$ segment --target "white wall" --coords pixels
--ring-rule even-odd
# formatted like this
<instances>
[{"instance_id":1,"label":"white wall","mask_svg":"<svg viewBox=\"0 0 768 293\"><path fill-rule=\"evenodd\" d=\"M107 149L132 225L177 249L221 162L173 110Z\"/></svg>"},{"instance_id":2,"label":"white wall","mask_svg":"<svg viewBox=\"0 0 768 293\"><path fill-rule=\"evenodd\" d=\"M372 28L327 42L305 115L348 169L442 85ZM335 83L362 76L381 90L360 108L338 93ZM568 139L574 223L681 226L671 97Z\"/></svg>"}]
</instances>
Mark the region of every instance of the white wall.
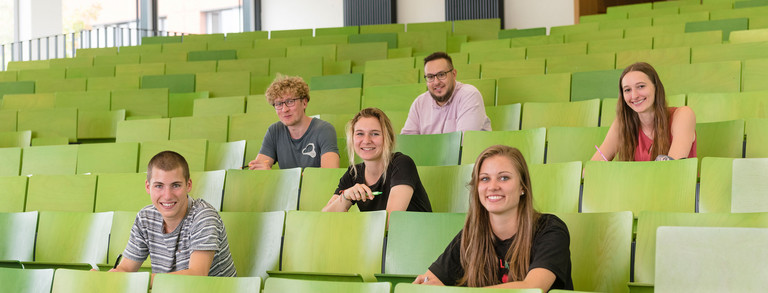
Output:
<instances>
[{"instance_id":1,"label":"white wall","mask_svg":"<svg viewBox=\"0 0 768 293\"><path fill-rule=\"evenodd\" d=\"M337 27L343 26L343 0L261 0L261 6L262 30L282 30L314 28Z\"/></svg>"},{"instance_id":2,"label":"white wall","mask_svg":"<svg viewBox=\"0 0 768 293\"><path fill-rule=\"evenodd\" d=\"M520 29L542 27L548 27L574 24L574 0L504 0L504 9L505 29L510 29L515 28Z\"/></svg>"},{"instance_id":3,"label":"white wall","mask_svg":"<svg viewBox=\"0 0 768 293\"><path fill-rule=\"evenodd\" d=\"M61 0L19 0L19 40L28 40L32 38L37 38L61 34L62 30L62 5Z\"/></svg>"},{"instance_id":4,"label":"white wall","mask_svg":"<svg viewBox=\"0 0 768 293\"><path fill-rule=\"evenodd\" d=\"M433 22L440 22L445 21L445 0L419 0L415 1L411 0L397 0L396 4L397 16L397 23L410 23Z\"/></svg>"}]
</instances>

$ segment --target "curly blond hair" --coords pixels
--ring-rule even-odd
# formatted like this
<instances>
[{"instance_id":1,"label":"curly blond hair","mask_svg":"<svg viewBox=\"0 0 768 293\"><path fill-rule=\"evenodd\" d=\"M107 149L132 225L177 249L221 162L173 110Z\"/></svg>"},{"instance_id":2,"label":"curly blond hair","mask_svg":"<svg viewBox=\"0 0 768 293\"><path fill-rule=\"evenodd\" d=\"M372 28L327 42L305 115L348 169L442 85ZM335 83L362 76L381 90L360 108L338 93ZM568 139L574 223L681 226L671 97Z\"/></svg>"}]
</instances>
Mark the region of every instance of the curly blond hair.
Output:
<instances>
[{"instance_id":1,"label":"curly blond hair","mask_svg":"<svg viewBox=\"0 0 768 293\"><path fill-rule=\"evenodd\" d=\"M291 95L297 98L306 99L308 103L310 98L309 93L309 88L306 82L301 77L295 76L287 76L278 74L274 81L269 86L265 93L267 100L270 104L274 104L275 100L286 94Z\"/></svg>"}]
</instances>

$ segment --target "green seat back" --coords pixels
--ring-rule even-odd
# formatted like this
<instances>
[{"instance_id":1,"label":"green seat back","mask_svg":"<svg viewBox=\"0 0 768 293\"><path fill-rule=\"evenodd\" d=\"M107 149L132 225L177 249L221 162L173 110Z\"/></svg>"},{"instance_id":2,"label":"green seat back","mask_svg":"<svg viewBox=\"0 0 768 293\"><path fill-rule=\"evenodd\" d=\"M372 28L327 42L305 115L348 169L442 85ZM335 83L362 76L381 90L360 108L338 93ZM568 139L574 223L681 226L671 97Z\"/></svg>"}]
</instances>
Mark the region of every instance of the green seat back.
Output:
<instances>
[{"instance_id":1,"label":"green seat back","mask_svg":"<svg viewBox=\"0 0 768 293\"><path fill-rule=\"evenodd\" d=\"M690 94L688 104L697 114L696 120L699 123L734 120L739 119L768 118L766 110L768 106L764 97L765 92L743 92L741 93L703 94Z\"/></svg>"},{"instance_id":2,"label":"green seat back","mask_svg":"<svg viewBox=\"0 0 768 293\"><path fill-rule=\"evenodd\" d=\"M703 46L692 47L691 58L691 63L713 62L735 60L739 60L767 58L768 56L765 51L768 47L765 42L754 42L752 43L730 44L722 44Z\"/></svg>"},{"instance_id":3,"label":"green seat back","mask_svg":"<svg viewBox=\"0 0 768 293\"><path fill-rule=\"evenodd\" d=\"M768 66L768 59L750 59L742 62L742 87L741 91L753 91L768 90L768 84L763 82L768 75L768 71L765 66Z\"/></svg>"},{"instance_id":4,"label":"green seat back","mask_svg":"<svg viewBox=\"0 0 768 293\"><path fill-rule=\"evenodd\" d=\"M474 159L470 162L463 165L439 166L416 166L422 183L430 199L430 203L434 212L443 212L464 213L468 211L470 193L468 185L471 177Z\"/></svg>"},{"instance_id":5,"label":"green seat back","mask_svg":"<svg viewBox=\"0 0 768 293\"><path fill-rule=\"evenodd\" d=\"M32 261L35 243L35 235L37 230L38 212L4 212L0 214L0 236L2 236L0 243L0 260L14 261ZM3 279L3 274L0 274L0 279ZM5 280L3 283L8 284Z\"/></svg>"},{"instance_id":6,"label":"green seat back","mask_svg":"<svg viewBox=\"0 0 768 293\"><path fill-rule=\"evenodd\" d=\"M540 103L524 103L522 113L521 129L529 129L541 127L594 127L598 126L600 110L600 99L593 99L584 101L572 102Z\"/></svg>"},{"instance_id":7,"label":"green seat back","mask_svg":"<svg viewBox=\"0 0 768 293\"><path fill-rule=\"evenodd\" d=\"M745 133L747 136L745 157L749 158L768 157L768 151L765 147L768 143L768 119L748 119L746 122Z\"/></svg>"},{"instance_id":8,"label":"green seat back","mask_svg":"<svg viewBox=\"0 0 768 293\"><path fill-rule=\"evenodd\" d=\"M18 147L5 147L0 149L0 176L15 176L20 175L21 168L22 162L22 148Z\"/></svg>"},{"instance_id":9,"label":"green seat back","mask_svg":"<svg viewBox=\"0 0 768 293\"><path fill-rule=\"evenodd\" d=\"M171 74L175 75L180 74L188 74L211 73L216 72L217 61L209 60L211 61L200 61L166 62L166 74Z\"/></svg>"},{"instance_id":10,"label":"green seat back","mask_svg":"<svg viewBox=\"0 0 768 293\"><path fill-rule=\"evenodd\" d=\"M139 144L135 142L128 143L115 143L85 144L79 145L77 149L77 174L90 173L94 174L109 173L135 173L137 170L137 166L139 150Z\"/></svg>"},{"instance_id":11,"label":"green seat back","mask_svg":"<svg viewBox=\"0 0 768 293\"><path fill-rule=\"evenodd\" d=\"M72 78L66 79L60 78L62 79L41 79L36 81L36 93L49 93L71 91L86 91L86 78Z\"/></svg>"},{"instance_id":12,"label":"green seat back","mask_svg":"<svg viewBox=\"0 0 768 293\"><path fill-rule=\"evenodd\" d=\"M585 163L583 196L582 201L582 212L598 212L631 211L635 214L644 211L693 212L695 208L695 198L698 158L681 160L654 162L607 162L591 161ZM616 190L623 190L618 194Z\"/></svg>"},{"instance_id":13,"label":"green seat back","mask_svg":"<svg viewBox=\"0 0 768 293\"><path fill-rule=\"evenodd\" d=\"M559 73L561 74L532 75L502 78L498 79L497 94L497 105L501 105L525 102L564 102L570 100L571 74L567 73Z\"/></svg>"},{"instance_id":14,"label":"green seat back","mask_svg":"<svg viewBox=\"0 0 768 293\"><path fill-rule=\"evenodd\" d=\"M686 33L693 32L711 31L715 30L722 31L722 41L729 41L729 36L731 31L746 30L749 28L749 18L734 18L732 19L710 20L709 21L693 22L686 23L685 31Z\"/></svg>"},{"instance_id":15,"label":"green seat back","mask_svg":"<svg viewBox=\"0 0 768 293\"><path fill-rule=\"evenodd\" d=\"M5 191L0 196L0 212L5 213L11 213L24 211L27 187L27 176L18 176L14 175L12 176L4 176L0 177L0 188ZM12 240L12 238L3 238L5 239ZM0 259L6 259L1 256Z\"/></svg>"},{"instance_id":16,"label":"green seat back","mask_svg":"<svg viewBox=\"0 0 768 293\"><path fill-rule=\"evenodd\" d=\"M269 126L277 121L277 117L272 117L264 115L252 114L238 114L230 116L229 132L228 136L230 141L246 140L245 162L255 159L258 153L265 134Z\"/></svg>"},{"instance_id":17,"label":"green seat back","mask_svg":"<svg viewBox=\"0 0 768 293\"><path fill-rule=\"evenodd\" d=\"M251 73L251 75L261 76L269 74L269 57L263 58L247 59L225 60L219 60L218 63L217 71L220 72L243 71L247 71Z\"/></svg>"},{"instance_id":18,"label":"green seat back","mask_svg":"<svg viewBox=\"0 0 768 293\"><path fill-rule=\"evenodd\" d=\"M527 49L527 59L536 58L547 58L557 56L574 56L585 55L587 52L587 42L574 42L572 43L556 44L552 44L533 46L529 46Z\"/></svg>"},{"instance_id":19,"label":"green seat back","mask_svg":"<svg viewBox=\"0 0 768 293\"><path fill-rule=\"evenodd\" d=\"M32 130L33 134L33 138L62 137L66 138L70 142L75 142L77 138L77 122L78 110L73 108L62 108L58 109L26 110L18 112L18 123L17 128L20 130Z\"/></svg>"},{"instance_id":20,"label":"green seat back","mask_svg":"<svg viewBox=\"0 0 768 293\"><path fill-rule=\"evenodd\" d=\"M26 211L55 211L78 212L92 212L94 209L94 205L96 190L96 175L38 175L30 177L28 185L26 207Z\"/></svg>"},{"instance_id":21,"label":"green seat back","mask_svg":"<svg viewBox=\"0 0 768 293\"><path fill-rule=\"evenodd\" d=\"M224 199L222 207L222 211L236 212L234 211L262 212L271 211L294 210L298 207L298 201L299 187L301 172L301 168L292 168L294 169L271 170L228 170L224 191Z\"/></svg>"},{"instance_id":22,"label":"green seat back","mask_svg":"<svg viewBox=\"0 0 768 293\"><path fill-rule=\"evenodd\" d=\"M498 39L509 38L518 38L522 37L541 36L546 36L546 27L537 27L539 28L519 29L505 29L498 32Z\"/></svg>"},{"instance_id":23,"label":"green seat back","mask_svg":"<svg viewBox=\"0 0 768 293\"><path fill-rule=\"evenodd\" d=\"M311 101L308 105L306 112L308 115L323 114L335 114L356 113L360 110L361 88L344 88L340 89L314 90L310 92Z\"/></svg>"},{"instance_id":24,"label":"green seat back","mask_svg":"<svg viewBox=\"0 0 768 293\"><path fill-rule=\"evenodd\" d=\"M460 20L453 21L453 33L456 35L467 35L467 41L471 42L484 40L497 39L501 26L500 19L496 18L491 19Z\"/></svg>"},{"instance_id":25,"label":"green seat back","mask_svg":"<svg viewBox=\"0 0 768 293\"><path fill-rule=\"evenodd\" d=\"M517 103L517 104L502 105L490 107L486 105L486 115L490 118L492 129L496 131L508 131L519 130L520 128L521 104Z\"/></svg>"},{"instance_id":26,"label":"green seat back","mask_svg":"<svg viewBox=\"0 0 768 293\"><path fill-rule=\"evenodd\" d=\"M103 110L80 110L78 113L78 139L114 139L116 136L117 123L125 120L126 112L124 109L114 110L115 111Z\"/></svg>"},{"instance_id":27,"label":"green seat back","mask_svg":"<svg viewBox=\"0 0 768 293\"><path fill-rule=\"evenodd\" d=\"M204 61L217 60L215 61L222 60L230 60L237 59L237 51L231 49L229 50L223 50L201 51L190 51L187 57L189 61Z\"/></svg>"},{"instance_id":28,"label":"green seat back","mask_svg":"<svg viewBox=\"0 0 768 293\"><path fill-rule=\"evenodd\" d=\"M145 166L147 166L150 159L161 151L170 150L174 151L185 157L189 165L190 171L204 171L205 169L207 148L208 142L204 139L185 139L183 140L177 140L155 141L141 142L139 157L139 169L141 169Z\"/></svg>"},{"instance_id":29,"label":"green seat back","mask_svg":"<svg viewBox=\"0 0 768 293\"><path fill-rule=\"evenodd\" d=\"M451 241L462 230L466 217L464 213L431 213L395 211L390 216L387 241L387 252L385 258L384 270L387 274L410 275L414 277L427 271L430 265L440 256ZM419 243L415 247L412 243Z\"/></svg>"},{"instance_id":30,"label":"green seat back","mask_svg":"<svg viewBox=\"0 0 768 293\"><path fill-rule=\"evenodd\" d=\"M732 189L731 202L731 212L735 213L758 212L763 212L768 211L768 207L761 200L767 189L764 175L768 169L768 158L740 158L733 161Z\"/></svg>"},{"instance_id":31,"label":"green seat back","mask_svg":"<svg viewBox=\"0 0 768 293\"><path fill-rule=\"evenodd\" d=\"M51 292L54 273L54 269L24 269L0 268L0 280L4 285L4 290L11 292L45 293Z\"/></svg>"},{"instance_id":32,"label":"green seat back","mask_svg":"<svg viewBox=\"0 0 768 293\"><path fill-rule=\"evenodd\" d=\"M648 63L655 66L681 64L691 64L691 49L687 47L676 47L672 48L667 48L648 50L629 50L621 51L616 53L616 69L623 69L636 62L641 61Z\"/></svg>"},{"instance_id":33,"label":"green seat back","mask_svg":"<svg viewBox=\"0 0 768 293\"><path fill-rule=\"evenodd\" d=\"M360 66L369 60L373 60L386 59L388 46L386 42L378 42L352 43L352 36L350 39L350 44L339 44L337 47L337 53L336 60L352 60L352 66Z\"/></svg>"},{"instance_id":34,"label":"green seat back","mask_svg":"<svg viewBox=\"0 0 768 293\"><path fill-rule=\"evenodd\" d=\"M477 88L479 92L480 92L484 102L484 106L488 107L496 104L496 79L461 79L460 82L471 85Z\"/></svg>"},{"instance_id":35,"label":"green seat back","mask_svg":"<svg viewBox=\"0 0 768 293\"><path fill-rule=\"evenodd\" d=\"M654 49L681 47L691 47L705 45L722 44L723 32L718 30L716 31L690 32L675 34L654 35Z\"/></svg>"},{"instance_id":36,"label":"green seat back","mask_svg":"<svg viewBox=\"0 0 768 293\"><path fill-rule=\"evenodd\" d=\"M288 292L288 291L300 293L319 292L349 292L372 293L384 293L391 292L391 284L387 282L368 282L364 283L348 282L309 280L300 280L277 278L271 278L266 281L264 289L264 293Z\"/></svg>"},{"instance_id":37,"label":"green seat back","mask_svg":"<svg viewBox=\"0 0 768 293\"><path fill-rule=\"evenodd\" d=\"M241 141L223 142L209 141L206 163L206 171L233 169L240 169L250 161L250 157L247 162L244 160L247 141L245 140L239 140Z\"/></svg>"},{"instance_id":38,"label":"green seat back","mask_svg":"<svg viewBox=\"0 0 768 293\"><path fill-rule=\"evenodd\" d=\"M580 101L599 98L599 99L617 96L617 87L619 78L623 69L616 69L614 70L607 70L583 72L576 72L572 74L570 101Z\"/></svg>"},{"instance_id":39,"label":"green seat back","mask_svg":"<svg viewBox=\"0 0 768 293\"><path fill-rule=\"evenodd\" d=\"M696 128L697 152L697 157L701 158L708 157L742 157L742 149L744 146L744 120L733 120L727 121L704 123L697 123Z\"/></svg>"},{"instance_id":40,"label":"green seat back","mask_svg":"<svg viewBox=\"0 0 768 293\"><path fill-rule=\"evenodd\" d=\"M649 50L653 48L653 38L649 36L638 37L619 39L600 40L588 41L588 54L609 53L631 50L645 49Z\"/></svg>"},{"instance_id":41,"label":"green seat back","mask_svg":"<svg viewBox=\"0 0 768 293\"><path fill-rule=\"evenodd\" d=\"M73 92L59 92L55 93L54 108L77 108L81 111L88 110L92 111L105 110L110 110L111 95L111 91L77 91Z\"/></svg>"},{"instance_id":42,"label":"green seat back","mask_svg":"<svg viewBox=\"0 0 768 293\"><path fill-rule=\"evenodd\" d=\"M149 119L135 120L119 121L117 125L116 134L116 142L133 142L154 141L169 140L170 124L170 119L166 118L162 118L160 119Z\"/></svg>"},{"instance_id":43,"label":"green seat back","mask_svg":"<svg viewBox=\"0 0 768 293\"><path fill-rule=\"evenodd\" d=\"M232 212L223 212L219 215L227 228L229 247L239 277L256 277L267 278L266 271L277 270L279 266L281 243L285 218L285 212L281 211L256 213Z\"/></svg>"},{"instance_id":44,"label":"green seat back","mask_svg":"<svg viewBox=\"0 0 768 293\"><path fill-rule=\"evenodd\" d=\"M140 60L140 55L136 54L123 54L121 55L100 55L94 56L93 61L93 66L114 66L122 64L138 64Z\"/></svg>"},{"instance_id":45,"label":"green seat back","mask_svg":"<svg viewBox=\"0 0 768 293\"><path fill-rule=\"evenodd\" d=\"M244 96L250 94L250 72L237 71L235 72L215 72L197 73L196 76L195 92L208 91L210 96L211 97Z\"/></svg>"},{"instance_id":46,"label":"green seat back","mask_svg":"<svg viewBox=\"0 0 768 293\"><path fill-rule=\"evenodd\" d=\"M454 132L437 134L411 135L399 135L395 138L397 142L395 152L401 152L411 157L417 166L441 166L454 165L458 164L460 151L462 133L459 131Z\"/></svg>"},{"instance_id":47,"label":"green seat back","mask_svg":"<svg viewBox=\"0 0 768 293\"><path fill-rule=\"evenodd\" d=\"M189 93L169 93L169 117L177 117L192 116L194 111L194 101L198 99L209 99L209 92L191 92Z\"/></svg>"},{"instance_id":48,"label":"green seat back","mask_svg":"<svg viewBox=\"0 0 768 293\"><path fill-rule=\"evenodd\" d=\"M579 210L579 196L581 181L581 177L582 163L578 161L574 162L557 163L539 164L533 164L529 165L531 184L534 192L534 206L537 211L547 213L557 212L558 213L577 213Z\"/></svg>"},{"instance_id":49,"label":"green seat back","mask_svg":"<svg viewBox=\"0 0 768 293\"><path fill-rule=\"evenodd\" d=\"M84 212L64 212L44 211L39 213L38 233L35 251L35 262L67 264L85 263L90 264L102 264L106 263L109 236L113 213L109 212L100 213Z\"/></svg>"},{"instance_id":50,"label":"green seat back","mask_svg":"<svg viewBox=\"0 0 768 293\"><path fill-rule=\"evenodd\" d=\"M91 293L109 291L119 293L140 293L147 292L150 280L150 272L144 272L123 273L117 274L106 272L93 272L63 269L58 269L55 273L52 292L68 293L73 292Z\"/></svg>"},{"instance_id":51,"label":"green seat back","mask_svg":"<svg viewBox=\"0 0 768 293\"><path fill-rule=\"evenodd\" d=\"M15 81L13 82L0 82L0 98L7 94L30 94L35 92L35 81Z\"/></svg>"},{"instance_id":52,"label":"green seat back","mask_svg":"<svg viewBox=\"0 0 768 293\"><path fill-rule=\"evenodd\" d=\"M412 83L413 84L408 84L368 87L364 88L362 100L361 108L376 107L385 111L408 111L416 97L426 92L426 85L422 84Z\"/></svg>"},{"instance_id":53,"label":"green seat back","mask_svg":"<svg viewBox=\"0 0 768 293\"><path fill-rule=\"evenodd\" d=\"M313 56L311 57L300 57L270 58L270 75L276 75L278 74L294 76L299 76L306 81L310 81L313 76L323 76L323 58L319 56Z\"/></svg>"},{"instance_id":54,"label":"green seat back","mask_svg":"<svg viewBox=\"0 0 768 293\"><path fill-rule=\"evenodd\" d=\"M512 48L506 47L508 48L494 49L481 50L473 51L469 52L469 61L474 64L475 63L502 62L505 61L524 60L526 56L526 49L523 47L518 47Z\"/></svg>"},{"instance_id":55,"label":"green seat back","mask_svg":"<svg viewBox=\"0 0 768 293\"><path fill-rule=\"evenodd\" d=\"M142 76L141 85L141 89L163 88L167 88L169 93L189 93L195 91L195 74L170 74L168 75L148 75Z\"/></svg>"},{"instance_id":56,"label":"green seat back","mask_svg":"<svg viewBox=\"0 0 768 293\"><path fill-rule=\"evenodd\" d=\"M125 109L127 117L134 116L153 116L168 117L168 89L160 88L152 89L118 90L112 91L112 110Z\"/></svg>"},{"instance_id":57,"label":"green seat back","mask_svg":"<svg viewBox=\"0 0 768 293\"><path fill-rule=\"evenodd\" d=\"M32 135L32 131L27 130L24 131L0 132L0 147L4 148L15 147L29 147L31 143Z\"/></svg>"},{"instance_id":58,"label":"green seat back","mask_svg":"<svg viewBox=\"0 0 768 293\"><path fill-rule=\"evenodd\" d=\"M540 74L545 74L546 70L545 64L546 60L542 58L533 58L535 59L504 61L497 61L482 63L481 66L481 78L486 79L496 79L510 77L522 76Z\"/></svg>"},{"instance_id":59,"label":"green seat back","mask_svg":"<svg viewBox=\"0 0 768 293\"><path fill-rule=\"evenodd\" d=\"M170 140L191 139L206 139L212 142L226 142L227 138L228 116L196 116L194 117L179 117L171 118L170 129Z\"/></svg>"},{"instance_id":60,"label":"green seat back","mask_svg":"<svg viewBox=\"0 0 768 293\"><path fill-rule=\"evenodd\" d=\"M240 114L245 113L246 101L245 96L238 96L236 97L223 97L212 99L195 99L193 102L194 105L193 110L193 116L197 117L229 115L234 114Z\"/></svg>"},{"instance_id":61,"label":"green seat back","mask_svg":"<svg viewBox=\"0 0 768 293\"><path fill-rule=\"evenodd\" d=\"M518 148L522 153L528 164L544 163L544 151L546 132L545 128L532 129L515 131L464 131L463 148L461 162L463 164L473 163L481 152L490 146L499 144L512 146Z\"/></svg>"},{"instance_id":62,"label":"green seat back","mask_svg":"<svg viewBox=\"0 0 768 293\"><path fill-rule=\"evenodd\" d=\"M547 156L547 163L555 163L577 161L584 163L590 160L596 151L595 146L601 145L608 131L608 127L552 127L547 129L547 139L548 143Z\"/></svg>"},{"instance_id":63,"label":"green seat back","mask_svg":"<svg viewBox=\"0 0 768 293\"><path fill-rule=\"evenodd\" d=\"M375 280L373 274L381 272L381 267L384 233L387 215L385 211L380 211L352 213L333 213L298 211L287 211L283 246L281 271L334 274L357 274L367 281ZM342 223L347 233L337 234L332 232Z\"/></svg>"},{"instance_id":64,"label":"green seat back","mask_svg":"<svg viewBox=\"0 0 768 293\"><path fill-rule=\"evenodd\" d=\"M320 168L308 167L304 169L302 176L299 200L299 210L304 211L319 211L326 206L332 196L338 185L339 180L347 170L347 168ZM339 146L342 150L345 146Z\"/></svg>"},{"instance_id":65,"label":"green seat back","mask_svg":"<svg viewBox=\"0 0 768 293\"><path fill-rule=\"evenodd\" d=\"M311 91L322 90L336 89L357 88L362 88L363 75L358 73L354 74L346 74L323 76L318 76L312 77L311 82Z\"/></svg>"},{"instance_id":66,"label":"green seat back","mask_svg":"<svg viewBox=\"0 0 768 293\"><path fill-rule=\"evenodd\" d=\"M78 145L62 145L60 146L46 146L30 147L23 150L23 155L21 175L25 175L70 174L76 174Z\"/></svg>"},{"instance_id":67,"label":"green seat back","mask_svg":"<svg viewBox=\"0 0 768 293\"><path fill-rule=\"evenodd\" d=\"M259 291L261 287L261 278L257 277L217 278L213 278L206 276L175 275L171 274L160 274L153 281L153 285L152 289L158 292L200 292L223 291L236 293L253 292Z\"/></svg>"},{"instance_id":68,"label":"green seat back","mask_svg":"<svg viewBox=\"0 0 768 293\"><path fill-rule=\"evenodd\" d=\"M146 173L117 173L99 174L96 191L95 208L95 212L118 211L128 211L133 212L134 217L139 210L148 205L152 204L150 198L145 189ZM142 166L141 171L145 171L147 166ZM124 244L120 249L125 248Z\"/></svg>"},{"instance_id":69,"label":"green seat back","mask_svg":"<svg viewBox=\"0 0 768 293\"><path fill-rule=\"evenodd\" d=\"M675 65L659 66L656 68L664 84L665 90L668 95L700 92L698 93L738 92L741 88L741 63L738 61L726 61L722 62L701 63L686 65Z\"/></svg>"},{"instance_id":70,"label":"green seat back","mask_svg":"<svg viewBox=\"0 0 768 293\"><path fill-rule=\"evenodd\" d=\"M122 75L124 76L114 77L107 76L105 77L87 77L87 90L90 91L122 90L135 90L140 88L140 76L136 75Z\"/></svg>"},{"instance_id":71,"label":"green seat back","mask_svg":"<svg viewBox=\"0 0 768 293\"><path fill-rule=\"evenodd\" d=\"M396 85L418 83L420 78L420 70L416 68L410 69L402 69L382 71L374 71L366 73L363 80L363 88L378 86Z\"/></svg>"},{"instance_id":72,"label":"green seat back","mask_svg":"<svg viewBox=\"0 0 768 293\"><path fill-rule=\"evenodd\" d=\"M615 54L611 52L612 53L598 53L586 55L566 56L555 56L547 58L547 74L559 73L580 72L588 71L605 70L615 69Z\"/></svg>"},{"instance_id":73,"label":"green seat back","mask_svg":"<svg viewBox=\"0 0 768 293\"><path fill-rule=\"evenodd\" d=\"M705 157L701 160L700 173L700 187L697 211L700 213L729 213L731 209L732 179L734 158Z\"/></svg>"}]
</instances>

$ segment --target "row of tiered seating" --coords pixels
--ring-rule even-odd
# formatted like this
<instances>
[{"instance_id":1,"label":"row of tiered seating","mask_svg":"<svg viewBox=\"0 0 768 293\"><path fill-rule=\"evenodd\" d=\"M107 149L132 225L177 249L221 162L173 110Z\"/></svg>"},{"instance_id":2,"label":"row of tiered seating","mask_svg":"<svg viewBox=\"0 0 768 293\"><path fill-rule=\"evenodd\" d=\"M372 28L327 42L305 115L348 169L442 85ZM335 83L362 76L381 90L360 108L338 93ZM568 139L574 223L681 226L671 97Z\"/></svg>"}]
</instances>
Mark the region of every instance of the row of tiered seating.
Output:
<instances>
[{"instance_id":1,"label":"row of tiered seating","mask_svg":"<svg viewBox=\"0 0 768 293\"><path fill-rule=\"evenodd\" d=\"M496 131L398 137L398 149L414 157L436 212L466 212L468 175L477 152L491 144L509 144L521 149L529 161L538 210L557 213L569 225L575 290L627 292L627 281L634 280L632 290L656 283L658 291L669 290L669 279L653 278L670 266L654 266L656 230L658 226L715 226L766 227L764 213L738 214L768 211L760 199L764 170L766 119L765 48L768 44L766 9L759 1L683 1L611 7L606 14L582 17L579 25L526 30L499 30L499 20L485 20L331 28L305 30L263 32L146 38L143 46L78 50L77 58L10 63L8 71L0 73L0 126L3 161L11 162L2 181L16 191L0 197L6 212L39 211L0 214L7 218L24 217L37 228L1 238L0 259L15 260L26 266L74 266L78 263L110 264L123 248L136 210L147 203L141 171L151 153L167 148L181 152L193 165L194 196L205 198L222 211L239 276L259 276L307 277L306 272L360 275L363 280L406 280L424 271L461 227L463 214L393 213L387 233L383 213L326 214L311 212L324 206L343 169L249 171L235 170L255 156L267 125L278 120L262 94L277 72L301 76L310 84L312 101L306 111L334 124L341 138L343 126L360 108L372 106L384 109L400 131L412 99L426 90L421 59L436 50L452 54L459 80L479 87ZM672 106L689 105L697 113L698 159L672 162L622 163L587 162L612 120L617 99L616 83L622 67L639 60L649 61L660 72ZM95 240L105 255L81 257L83 238ZM633 216L637 219L636 250L632 258ZM72 219L88 218L100 224L71 224ZM311 283L312 287L344 288L334 283ZM77 146L42 147L38 145L81 143ZM272 277L265 287L287 281ZM49 256L53 254L77 256L68 260ZM339 234L340 224L355 224ZM25 257L5 253L26 250ZM72 240L75 245L59 246L62 240Z\"/></svg>"}]
</instances>

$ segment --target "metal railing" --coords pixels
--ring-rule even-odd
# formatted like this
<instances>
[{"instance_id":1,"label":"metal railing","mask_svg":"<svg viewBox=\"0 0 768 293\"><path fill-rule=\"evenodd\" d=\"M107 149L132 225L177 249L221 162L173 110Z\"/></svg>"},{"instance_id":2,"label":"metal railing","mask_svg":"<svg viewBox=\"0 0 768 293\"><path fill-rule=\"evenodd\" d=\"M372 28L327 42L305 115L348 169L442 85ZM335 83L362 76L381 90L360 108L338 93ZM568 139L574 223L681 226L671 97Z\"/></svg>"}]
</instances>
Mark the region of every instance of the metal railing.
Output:
<instances>
[{"instance_id":1,"label":"metal railing","mask_svg":"<svg viewBox=\"0 0 768 293\"><path fill-rule=\"evenodd\" d=\"M188 33L161 31L113 26L106 26L93 29L67 33L10 43L0 45L0 70L5 71L9 61L27 61L74 57L77 49L86 48L97 48L131 46L140 45L142 37L187 35Z\"/></svg>"}]
</instances>

